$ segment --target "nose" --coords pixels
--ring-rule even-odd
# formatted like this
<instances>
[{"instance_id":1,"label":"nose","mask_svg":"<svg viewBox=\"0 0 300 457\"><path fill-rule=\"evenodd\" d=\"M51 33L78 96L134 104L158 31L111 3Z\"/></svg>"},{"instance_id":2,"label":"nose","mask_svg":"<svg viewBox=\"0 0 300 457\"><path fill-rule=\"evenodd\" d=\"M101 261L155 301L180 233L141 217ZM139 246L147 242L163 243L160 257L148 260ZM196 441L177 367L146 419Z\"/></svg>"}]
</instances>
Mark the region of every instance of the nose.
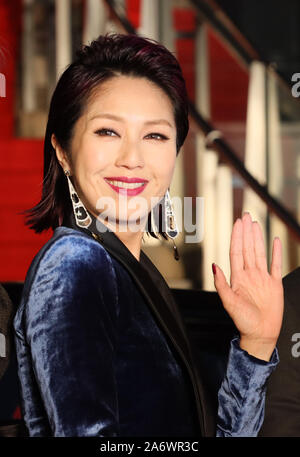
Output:
<instances>
[{"instance_id":1,"label":"nose","mask_svg":"<svg viewBox=\"0 0 300 457\"><path fill-rule=\"evenodd\" d=\"M138 142L132 139L127 139L123 140L121 145L115 162L116 166L128 168L128 169L141 168L144 166L144 158L143 154L142 147Z\"/></svg>"}]
</instances>

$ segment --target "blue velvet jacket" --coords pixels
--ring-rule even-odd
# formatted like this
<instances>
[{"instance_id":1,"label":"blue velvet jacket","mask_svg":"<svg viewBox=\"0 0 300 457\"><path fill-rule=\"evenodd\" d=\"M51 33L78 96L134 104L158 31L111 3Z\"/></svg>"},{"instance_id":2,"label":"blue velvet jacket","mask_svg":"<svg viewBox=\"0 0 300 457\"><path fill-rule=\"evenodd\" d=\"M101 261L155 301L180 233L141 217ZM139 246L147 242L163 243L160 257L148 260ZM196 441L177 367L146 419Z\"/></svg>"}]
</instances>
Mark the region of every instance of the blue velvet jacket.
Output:
<instances>
[{"instance_id":1,"label":"blue velvet jacket","mask_svg":"<svg viewBox=\"0 0 300 457\"><path fill-rule=\"evenodd\" d=\"M206 395L179 312L170 290L158 271L142 251L139 262L114 233L98 231L95 218L90 229L79 229L72 215L60 227L56 228L51 239L46 243L33 260L26 277L22 299L14 320L15 336L23 415L30 436L256 436L263 420L266 379L279 361L276 349L270 362L259 361L239 348L238 339L232 340L226 376L219 391L219 409L217 414Z\"/></svg>"}]
</instances>

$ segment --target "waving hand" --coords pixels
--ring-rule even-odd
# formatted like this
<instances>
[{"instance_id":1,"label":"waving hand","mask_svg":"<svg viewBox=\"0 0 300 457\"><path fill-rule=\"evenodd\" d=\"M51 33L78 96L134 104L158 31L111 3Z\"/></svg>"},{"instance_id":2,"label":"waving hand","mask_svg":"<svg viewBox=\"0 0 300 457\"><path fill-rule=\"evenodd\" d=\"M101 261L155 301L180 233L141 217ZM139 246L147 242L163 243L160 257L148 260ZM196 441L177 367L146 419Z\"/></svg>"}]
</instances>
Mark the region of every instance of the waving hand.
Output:
<instances>
[{"instance_id":1,"label":"waving hand","mask_svg":"<svg viewBox=\"0 0 300 457\"><path fill-rule=\"evenodd\" d=\"M269 360L275 347L279 334L282 322L284 304L281 267L282 251L280 239L276 237L273 242L272 259L270 273L268 271L265 250L261 228L257 222L253 222L249 213L245 213L242 219L237 219L234 225L231 238L230 253L231 276L229 285L221 268L213 264L215 287L222 301L224 307L234 322L240 333L240 347L255 357L265 360Z\"/></svg>"}]
</instances>

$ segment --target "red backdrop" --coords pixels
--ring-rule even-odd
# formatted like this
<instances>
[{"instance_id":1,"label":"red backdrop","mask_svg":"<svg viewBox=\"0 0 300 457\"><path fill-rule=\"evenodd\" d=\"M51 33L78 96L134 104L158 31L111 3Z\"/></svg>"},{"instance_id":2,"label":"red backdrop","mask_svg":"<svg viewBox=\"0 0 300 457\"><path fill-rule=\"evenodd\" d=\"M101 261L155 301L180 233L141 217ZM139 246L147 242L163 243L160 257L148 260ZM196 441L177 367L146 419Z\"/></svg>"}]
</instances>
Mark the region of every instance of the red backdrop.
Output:
<instances>
[{"instance_id":1,"label":"red backdrop","mask_svg":"<svg viewBox=\"0 0 300 457\"><path fill-rule=\"evenodd\" d=\"M21 25L21 0L1 0L0 5L0 42L1 50L4 55L1 60L1 71L6 77L6 98L0 98L0 212L0 281L7 281L24 280L27 269L34 255L49 237L50 233L40 236L36 235L24 225L24 217L19 213L36 204L40 195L40 187L42 172L42 140L19 139L15 137L14 129L18 62L19 54Z\"/></svg>"}]
</instances>

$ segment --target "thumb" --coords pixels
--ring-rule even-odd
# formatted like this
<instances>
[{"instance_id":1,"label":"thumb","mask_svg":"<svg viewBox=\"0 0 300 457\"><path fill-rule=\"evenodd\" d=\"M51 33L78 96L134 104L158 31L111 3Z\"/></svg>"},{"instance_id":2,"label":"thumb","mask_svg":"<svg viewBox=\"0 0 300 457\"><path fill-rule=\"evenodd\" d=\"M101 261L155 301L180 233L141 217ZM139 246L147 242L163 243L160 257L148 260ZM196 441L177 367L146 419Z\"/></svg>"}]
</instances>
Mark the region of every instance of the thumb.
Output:
<instances>
[{"instance_id":1,"label":"thumb","mask_svg":"<svg viewBox=\"0 0 300 457\"><path fill-rule=\"evenodd\" d=\"M226 278L221 268L219 267L214 263L213 262L212 267L212 268L214 276L214 281L215 287L222 301L224 308L230 313L232 309L234 303L235 297L235 295L231 288L227 282Z\"/></svg>"}]
</instances>

